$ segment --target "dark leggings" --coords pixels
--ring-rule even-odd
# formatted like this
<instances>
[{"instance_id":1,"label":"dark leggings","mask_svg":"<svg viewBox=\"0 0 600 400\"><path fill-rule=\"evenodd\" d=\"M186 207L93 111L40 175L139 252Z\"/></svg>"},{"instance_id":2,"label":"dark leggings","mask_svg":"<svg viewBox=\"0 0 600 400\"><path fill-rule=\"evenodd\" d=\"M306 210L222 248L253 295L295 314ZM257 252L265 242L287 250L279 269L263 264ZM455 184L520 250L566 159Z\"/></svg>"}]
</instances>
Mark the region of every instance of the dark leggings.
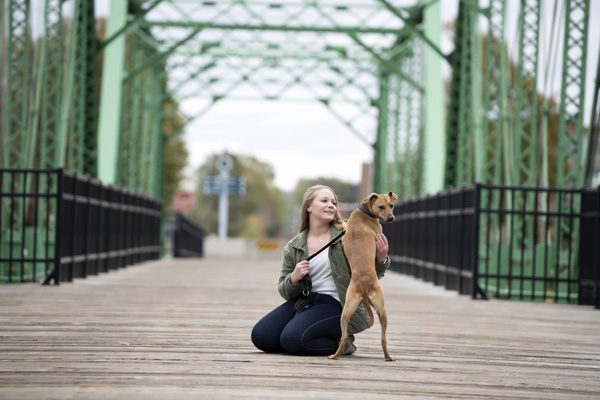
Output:
<instances>
[{"instance_id":1,"label":"dark leggings","mask_svg":"<svg viewBox=\"0 0 600 400\"><path fill-rule=\"evenodd\" d=\"M331 296L314 292L309 295L309 308L294 317L293 308L296 300L287 301L262 318L253 328L251 336L252 343L259 349L269 353L281 353L285 352L296 355L331 355L338 349L341 334L340 319L342 308L341 303Z\"/></svg>"}]
</instances>

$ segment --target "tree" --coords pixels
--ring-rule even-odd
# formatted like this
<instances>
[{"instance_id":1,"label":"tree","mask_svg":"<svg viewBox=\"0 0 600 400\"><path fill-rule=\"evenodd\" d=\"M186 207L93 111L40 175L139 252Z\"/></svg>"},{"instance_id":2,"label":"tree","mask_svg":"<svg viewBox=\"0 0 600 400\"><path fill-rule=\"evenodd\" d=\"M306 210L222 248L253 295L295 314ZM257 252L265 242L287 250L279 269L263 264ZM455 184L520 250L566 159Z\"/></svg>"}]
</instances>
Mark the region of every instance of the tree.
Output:
<instances>
[{"instance_id":1,"label":"tree","mask_svg":"<svg viewBox=\"0 0 600 400\"><path fill-rule=\"evenodd\" d=\"M299 180L293 193L293 200L296 205L301 205L303 196L306 190L314 185L321 184L331 187L335 192L340 203L358 203L361 199L357 199L357 186L347 182L334 178L328 178L320 177L315 179L303 179Z\"/></svg>"},{"instance_id":2,"label":"tree","mask_svg":"<svg viewBox=\"0 0 600 400\"><path fill-rule=\"evenodd\" d=\"M168 139L165 142L163 156L164 163L163 178L163 209L167 214L171 209L172 203L172 199L179 187L180 182L183 178L183 170L187 164L188 152L185 143L179 135Z\"/></svg>"},{"instance_id":3,"label":"tree","mask_svg":"<svg viewBox=\"0 0 600 400\"><path fill-rule=\"evenodd\" d=\"M253 238L258 237L275 237L280 234L285 222L287 203L281 191L274 186L274 172L272 166L251 156L237 155L226 153L234 160L233 167L230 173L230 177L244 177L246 181L246 194L242 196L229 196L229 205L228 236ZM197 171L197 207L191 217L202 226L207 233L216 233L218 229L218 206L219 196L203 194L203 182L209 176L219 175L216 165L216 160L222 154L212 154L207 160Z\"/></svg>"}]
</instances>

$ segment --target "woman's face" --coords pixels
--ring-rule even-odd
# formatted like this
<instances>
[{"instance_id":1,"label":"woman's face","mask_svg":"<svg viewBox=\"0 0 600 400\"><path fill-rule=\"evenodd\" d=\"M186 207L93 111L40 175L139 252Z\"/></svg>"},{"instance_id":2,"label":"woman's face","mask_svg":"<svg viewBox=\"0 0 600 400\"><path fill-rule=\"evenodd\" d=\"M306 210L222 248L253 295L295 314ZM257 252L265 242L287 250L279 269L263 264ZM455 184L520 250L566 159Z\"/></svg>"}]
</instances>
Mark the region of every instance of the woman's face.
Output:
<instances>
[{"instance_id":1,"label":"woman's face","mask_svg":"<svg viewBox=\"0 0 600 400\"><path fill-rule=\"evenodd\" d=\"M315 196L312 202L307 209L311 213L312 217L329 222L333 221L334 219L337 206L337 203L333 193L328 189L319 189L315 194Z\"/></svg>"}]
</instances>

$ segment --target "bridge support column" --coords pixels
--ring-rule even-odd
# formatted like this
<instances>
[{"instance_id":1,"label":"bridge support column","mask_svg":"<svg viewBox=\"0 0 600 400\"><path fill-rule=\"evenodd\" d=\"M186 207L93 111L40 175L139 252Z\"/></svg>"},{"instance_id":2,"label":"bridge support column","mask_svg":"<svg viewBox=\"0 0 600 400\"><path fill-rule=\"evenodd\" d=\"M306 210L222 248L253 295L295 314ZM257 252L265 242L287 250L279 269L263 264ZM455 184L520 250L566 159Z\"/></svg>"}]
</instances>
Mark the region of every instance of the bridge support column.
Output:
<instances>
[{"instance_id":1,"label":"bridge support column","mask_svg":"<svg viewBox=\"0 0 600 400\"><path fill-rule=\"evenodd\" d=\"M444 177L446 148L446 136L445 131L446 121L444 109L444 98L441 56L429 46L425 46L425 112L428 116L424 122L425 141L424 164L424 185L423 189L426 193L433 194L442 190ZM424 15L425 36L439 48L441 40L441 21L440 2L435 2L426 8Z\"/></svg>"},{"instance_id":2,"label":"bridge support column","mask_svg":"<svg viewBox=\"0 0 600 400\"><path fill-rule=\"evenodd\" d=\"M104 50L103 69L98 130L98 177L104 184L113 184L117 183L118 148L119 144L122 85L124 74L125 40L125 34L121 34L106 46ZM107 28L107 39L126 25L128 1L118 0L111 0L110 11Z\"/></svg>"}]
</instances>

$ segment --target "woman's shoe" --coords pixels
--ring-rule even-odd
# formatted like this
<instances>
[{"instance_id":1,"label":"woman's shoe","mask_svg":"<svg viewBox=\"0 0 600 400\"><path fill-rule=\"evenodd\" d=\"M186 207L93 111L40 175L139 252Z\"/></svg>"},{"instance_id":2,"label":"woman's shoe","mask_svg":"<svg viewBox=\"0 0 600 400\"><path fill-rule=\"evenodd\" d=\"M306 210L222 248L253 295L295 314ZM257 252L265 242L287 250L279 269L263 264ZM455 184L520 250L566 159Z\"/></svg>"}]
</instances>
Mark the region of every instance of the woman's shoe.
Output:
<instances>
[{"instance_id":1,"label":"woman's shoe","mask_svg":"<svg viewBox=\"0 0 600 400\"><path fill-rule=\"evenodd\" d=\"M355 339L354 335L348 335L342 354L343 355L348 355L352 354L356 351L357 347L353 344L355 340Z\"/></svg>"}]
</instances>

